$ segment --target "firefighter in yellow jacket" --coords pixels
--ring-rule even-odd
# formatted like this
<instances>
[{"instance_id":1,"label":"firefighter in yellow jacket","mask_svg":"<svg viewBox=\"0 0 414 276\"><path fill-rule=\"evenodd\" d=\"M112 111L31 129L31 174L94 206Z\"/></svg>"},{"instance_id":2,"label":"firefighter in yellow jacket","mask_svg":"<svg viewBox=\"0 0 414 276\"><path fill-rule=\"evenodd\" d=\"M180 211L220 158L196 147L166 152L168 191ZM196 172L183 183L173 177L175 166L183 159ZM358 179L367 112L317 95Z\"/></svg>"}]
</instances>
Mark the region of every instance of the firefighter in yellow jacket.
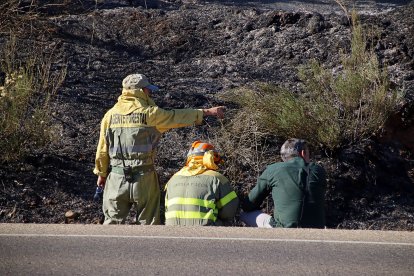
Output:
<instances>
[{"instance_id":1,"label":"firefighter in yellow jacket","mask_svg":"<svg viewBox=\"0 0 414 276\"><path fill-rule=\"evenodd\" d=\"M220 118L224 117L224 107L215 107L207 109L183 109L165 110L158 107L150 97L150 93L159 89L150 83L145 75L139 74L134 74L126 77L122 83L123 87L122 93L117 102L104 116L101 123L100 135L96 155L94 173L98 176L97 185L104 187L103 204L103 210L105 217L104 224L119 224L124 222L133 205L137 213L136 224L160 224L159 211L160 190L156 173L154 167L155 150L162 133L170 129L193 125L202 123L203 116L216 116Z\"/></svg>"},{"instance_id":2,"label":"firefighter in yellow jacket","mask_svg":"<svg viewBox=\"0 0 414 276\"><path fill-rule=\"evenodd\" d=\"M166 187L166 198L165 202L166 208L166 225L205 225L228 226L232 224L239 204L239 199L229 183L228 179L218 172L218 164L222 163L222 159L220 155L211 144L195 141L188 153L187 158L186 165L169 180Z\"/></svg>"}]
</instances>

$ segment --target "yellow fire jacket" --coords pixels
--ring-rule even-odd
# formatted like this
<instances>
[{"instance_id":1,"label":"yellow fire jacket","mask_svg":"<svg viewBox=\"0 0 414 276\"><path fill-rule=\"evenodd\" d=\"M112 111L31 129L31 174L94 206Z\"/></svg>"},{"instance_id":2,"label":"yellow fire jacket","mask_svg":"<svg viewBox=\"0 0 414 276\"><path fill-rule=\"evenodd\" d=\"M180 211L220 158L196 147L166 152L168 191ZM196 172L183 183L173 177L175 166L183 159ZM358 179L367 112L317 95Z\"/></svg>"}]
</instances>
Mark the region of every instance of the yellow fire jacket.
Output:
<instances>
[{"instance_id":1,"label":"yellow fire jacket","mask_svg":"<svg viewBox=\"0 0 414 276\"><path fill-rule=\"evenodd\" d=\"M170 129L188 126L202 123L203 115L202 110L196 109L183 109L165 110L156 106L153 100L149 97L140 89L128 90L124 89L116 104L104 116L101 123L100 134L95 161L95 167L93 171L96 175L106 177L110 166L121 167L124 165L133 167L140 166L153 165L155 154L155 150L162 133Z\"/></svg>"},{"instance_id":2,"label":"yellow fire jacket","mask_svg":"<svg viewBox=\"0 0 414 276\"><path fill-rule=\"evenodd\" d=\"M230 184L227 178L218 172L213 170L206 170L199 174L193 175L186 173L186 167L178 172L171 178L167 184L165 203L166 211L165 216L166 218L165 225L200 226L212 225L223 226L227 226L231 225L236 213L239 203L239 199Z\"/></svg>"}]
</instances>

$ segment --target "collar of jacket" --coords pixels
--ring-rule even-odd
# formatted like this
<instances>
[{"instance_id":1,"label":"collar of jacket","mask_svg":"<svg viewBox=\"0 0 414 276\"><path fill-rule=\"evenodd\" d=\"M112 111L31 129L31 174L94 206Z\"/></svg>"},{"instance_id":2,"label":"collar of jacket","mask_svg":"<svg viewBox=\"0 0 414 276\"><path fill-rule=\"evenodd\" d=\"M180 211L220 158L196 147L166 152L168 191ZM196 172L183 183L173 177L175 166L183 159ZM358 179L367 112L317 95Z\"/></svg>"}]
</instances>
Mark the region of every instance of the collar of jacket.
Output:
<instances>
[{"instance_id":1,"label":"collar of jacket","mask_svg":"<svg viewBox=\"0 0 414 276\"><path fill-rule=\"evenodd\" d=\"M142 89L123 89L122 92L121 96L118 97L118 101L115 105L114 107L117 111L118 112L125 115L125 114L129 114L135 110L142 107L151 106L156 106L155 102L146 94L144 93Z\"/></svg>"},{"instance_id":2,"label":"collar of jacket","mask_svg":"<svg viewBox=\"0 0 414 276\"><path fill-rule=\"evenodd\" d=\"M141 89L123 89L122 92L121 96L118 98L127 97L131 97L136 98L147 103L149 105L151 104L147 102L149 102L152 99Z\"/></svg>"},{"instance_id":3,"label":"collar of jacket","mask_svg":"<svg viewBox=\"0 0 414 276\"><path fill-rule=\"evenodd\" d=\"M214 170L214 171L218 170L218 166L215 164L214 159L214 152L212 151L208 151L202 156L194 156L190 158L192 159L187 160L187 165L180 170L180 171L176 173L177 175L190 176L194 176L200 174L201 174L207 170Z\"/></svg>"},{"instance_id":4,"label":"collar of jacket","mask_svg":"<svg viewBox=\"0 0 414 276\"><path fill-rule=\"evenodd\" d=\"M299 166L304 166L308 165L302 157L294 157L289 160L284 162L289 163L296 163L301 165Z\"/></svg>"}]
</instances>

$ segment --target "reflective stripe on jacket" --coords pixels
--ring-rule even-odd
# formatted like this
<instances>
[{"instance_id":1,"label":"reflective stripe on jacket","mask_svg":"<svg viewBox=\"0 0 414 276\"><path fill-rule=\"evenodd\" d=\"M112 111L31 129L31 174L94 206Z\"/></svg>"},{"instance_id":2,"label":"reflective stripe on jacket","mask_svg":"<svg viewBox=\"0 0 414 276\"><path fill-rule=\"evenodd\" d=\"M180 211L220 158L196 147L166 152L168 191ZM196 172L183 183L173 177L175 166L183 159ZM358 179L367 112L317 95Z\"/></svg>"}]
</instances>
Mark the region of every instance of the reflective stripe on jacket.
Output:
<instances>
[{"instance_id":1,"label":"reflective stripe on jacket","mask_svg":"<svg viewBox=\"0 0 414 276\"><path fill-rule=\"evenodd\" d=\"M211 170L207 170L201 174L193 176L183 176L178 173L173 176L167 184L167 190L165 203L166 207L166 225L222 225L232 221L235 215L239 202L237 196L226 177L215 171Z\"/></svg>"}]
</instances>

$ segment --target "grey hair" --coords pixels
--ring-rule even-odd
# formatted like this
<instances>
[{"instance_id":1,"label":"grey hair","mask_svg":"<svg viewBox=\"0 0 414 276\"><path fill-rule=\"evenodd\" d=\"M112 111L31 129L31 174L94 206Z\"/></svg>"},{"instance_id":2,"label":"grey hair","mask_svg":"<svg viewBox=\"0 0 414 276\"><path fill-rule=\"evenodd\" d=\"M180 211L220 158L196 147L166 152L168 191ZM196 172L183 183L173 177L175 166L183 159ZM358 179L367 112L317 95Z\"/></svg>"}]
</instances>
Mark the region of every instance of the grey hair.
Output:
<instances>
[{"instance_id":1,"label":"grey hair","mask_svg":"<svg viewBox=\"0 0 414 276\"><path fill-rule=\"evenodd\" d=\"M287 161L295 157L299 157L302 150L308 150L308 145L306 141L302 139L294 138L289 138L282 146L280 152L281 157L283 161Z\"/></svg>"}]
</instances>

